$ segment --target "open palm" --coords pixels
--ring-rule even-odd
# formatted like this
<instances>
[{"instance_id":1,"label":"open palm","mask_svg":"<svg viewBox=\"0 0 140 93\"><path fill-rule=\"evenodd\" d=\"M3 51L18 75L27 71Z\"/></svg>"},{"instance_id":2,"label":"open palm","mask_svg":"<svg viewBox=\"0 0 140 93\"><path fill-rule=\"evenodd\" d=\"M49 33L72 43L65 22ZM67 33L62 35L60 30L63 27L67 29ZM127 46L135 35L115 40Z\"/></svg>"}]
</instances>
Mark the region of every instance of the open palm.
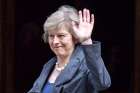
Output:
<instances>
[{"instance_id":1,"label":"open palm","mask_svg":"<svg viewBox=\"0 0 140 93\"><path fill-rule=\"evenodd\" d=\"M94 24L94 15L89 13L91 12L87 9L83 9L83 13L82 11L79 11L79 17L80 21L78 27L73 21L72 25L73 23L73 28L75 37L80 41L78 42L82 42L90 38L91 38L91 36Z\"/></svg>"}]
</instances>

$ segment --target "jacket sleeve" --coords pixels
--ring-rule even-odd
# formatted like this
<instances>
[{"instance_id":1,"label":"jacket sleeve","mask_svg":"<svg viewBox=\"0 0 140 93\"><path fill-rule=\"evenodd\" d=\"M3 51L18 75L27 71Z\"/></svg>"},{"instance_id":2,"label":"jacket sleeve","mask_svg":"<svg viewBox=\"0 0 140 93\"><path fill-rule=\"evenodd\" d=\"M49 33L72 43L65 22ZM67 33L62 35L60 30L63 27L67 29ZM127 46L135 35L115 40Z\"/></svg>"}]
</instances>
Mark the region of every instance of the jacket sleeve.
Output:
<instances>
[{"instance_id":1,"label":"jacket sleeve","mask_svg":"<svg viewBox=\"0 0 140 93\"><path fill-rule=\"evenodd\" d=\"M111 83L111 81L110 76L107 70L101 57L101 43L97 41L94 41L92 45L82 45L83 50L85 54L86 63L88 68L88 80L91 85L96 89L94 90L103 90L109 87L110 87Z\"/></svg>"}]
</instances>

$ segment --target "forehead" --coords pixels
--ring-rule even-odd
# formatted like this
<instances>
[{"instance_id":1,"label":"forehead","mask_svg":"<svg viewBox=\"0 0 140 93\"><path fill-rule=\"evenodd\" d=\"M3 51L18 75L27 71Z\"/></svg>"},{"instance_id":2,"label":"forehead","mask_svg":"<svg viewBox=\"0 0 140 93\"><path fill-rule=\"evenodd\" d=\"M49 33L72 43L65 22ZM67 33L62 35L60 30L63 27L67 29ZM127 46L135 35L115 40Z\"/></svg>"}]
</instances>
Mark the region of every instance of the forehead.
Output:
<instances>
[{"instance_id":1,"label":"forehead","mask_svg":"<svg viewBox=\"0 0 140 93\"><path fill-rule=\"evenodd\" d=\"M48 31L49 36L51 34L72 34L66 29L61 29L57 30L54 30Z\"/></svg>"},{"instance_id":2,"label":"forehead","mask_svg":"<svg viewBox=\"0 0 140 93\"><path fill-rule=\"evenodd\" d=\"M59 26L53 29L48 30L48 34L54 34L65 33L69 33L70 35L70 30L68 26L64 25L60 25L62 26Z\"/></svg>"}]
</instances>

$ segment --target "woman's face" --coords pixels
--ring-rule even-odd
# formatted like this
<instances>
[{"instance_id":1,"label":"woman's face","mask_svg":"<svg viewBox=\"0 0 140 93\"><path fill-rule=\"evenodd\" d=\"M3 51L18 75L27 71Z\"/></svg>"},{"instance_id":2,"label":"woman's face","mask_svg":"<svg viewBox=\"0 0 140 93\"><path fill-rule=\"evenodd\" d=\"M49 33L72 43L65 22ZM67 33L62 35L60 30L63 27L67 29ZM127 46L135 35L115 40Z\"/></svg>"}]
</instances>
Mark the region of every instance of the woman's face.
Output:
<instances>
[{"instance_id":1,"label":"woman's face","mask_svg":"<svg viewBox=\"0 0 140 93\"><path fill-rule=\"evenodd\" d=\"M67 56L71 55L74 49L75 44L74 41L74 40L71 34L68 30L69 29L62 28L56 31L57 30L54 30L48 31L48 39L51 50L57 55L55 56Z\"/></svg>"}]
</instances>

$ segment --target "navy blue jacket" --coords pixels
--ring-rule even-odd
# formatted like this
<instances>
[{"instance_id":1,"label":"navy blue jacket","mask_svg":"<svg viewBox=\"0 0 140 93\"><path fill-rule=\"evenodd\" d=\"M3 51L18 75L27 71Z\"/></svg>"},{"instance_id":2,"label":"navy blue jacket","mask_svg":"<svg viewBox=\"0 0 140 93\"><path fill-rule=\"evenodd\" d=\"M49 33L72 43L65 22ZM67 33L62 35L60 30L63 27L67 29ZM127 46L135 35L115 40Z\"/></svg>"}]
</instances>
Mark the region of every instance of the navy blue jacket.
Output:
<instances>
[{"instance_id":1,"label":"navy blue jacket","mask_svg":"<svg viewBox=\"0 0 140 93\"><path fill-rule=\"evenodd\" d=\"M70 61L63 71L60 74L57 78L54 84L54 92L52 93L99 93L97 92L108 88L111 84L110 76L105 66L101 57L101 46L100 42L94 40L93 45L78 45L75 49L71 57ZM27 93L41 93L42 90L44 85L50 74L50 73L54 68L56 61L56 57L54 57L44 65L43 69L39 77L38 77L30 91Z\"/></svg>"}]
</instances>

